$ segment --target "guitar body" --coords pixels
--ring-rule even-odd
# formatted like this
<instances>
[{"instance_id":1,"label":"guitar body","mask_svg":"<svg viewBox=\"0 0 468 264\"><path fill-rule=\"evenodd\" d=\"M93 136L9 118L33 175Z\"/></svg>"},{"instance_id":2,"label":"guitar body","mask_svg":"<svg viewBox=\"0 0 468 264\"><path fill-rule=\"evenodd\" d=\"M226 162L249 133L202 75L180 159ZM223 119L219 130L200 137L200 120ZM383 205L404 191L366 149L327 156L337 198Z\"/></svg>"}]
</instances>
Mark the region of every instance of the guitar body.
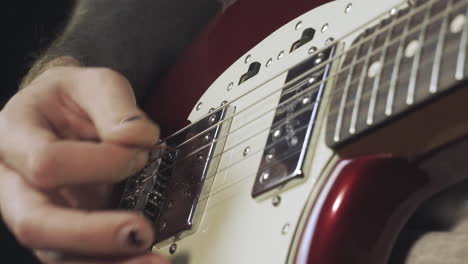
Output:
<instances>
[{"instance_id":1,"label":"guitar body","mask_svg":"<svg viewBox=\"0 0 468 264\"><path fill-rule=\"evenodd\" d=\"M146 103L146 112L161 125L163 133L168 135L207 116L212 111L229 101L231 109L229 129L201 219L194 233L185 237L175 237L154 247L153 251L166 256L175 263L199 264L238 263L270 263L373 264L386 263L398 235L408 219L422 202L441 190L461 180L468 175L454 171L455 167L464 172L463 162L452 159L451 151L468 132L468 123L463 115L468 109L466 88L458 87L456 91L432 100L405 115L401 116L339 146L331 146L326 142L328 113L333 105L335 78L330 75L317 110L301 169L302 178L293 184L283 184L257 197L252 190L258 179L265 147L269 139L269 129L275 117L274 110L281 98L281 89L288 80L288 71L311 56L334 40L340 40L336 46L336 54L350 49L352 43L368 27L378 24L379 17L401 4L400 0L309 1L305 0L283 1L253 0L239 0L219 16L185 53ZM297 48L291 49L309 27L314 30L313 38ZM434 164L451 160L455 163L448 175L447 169L433 170ZM241 78L251 70L253 62L259 62L261 69L245 81ZM336 64L329 67L332 73L340 66ZM450 114L451 118L444 118L445 114Z\"/></svg>"}]
</instances>

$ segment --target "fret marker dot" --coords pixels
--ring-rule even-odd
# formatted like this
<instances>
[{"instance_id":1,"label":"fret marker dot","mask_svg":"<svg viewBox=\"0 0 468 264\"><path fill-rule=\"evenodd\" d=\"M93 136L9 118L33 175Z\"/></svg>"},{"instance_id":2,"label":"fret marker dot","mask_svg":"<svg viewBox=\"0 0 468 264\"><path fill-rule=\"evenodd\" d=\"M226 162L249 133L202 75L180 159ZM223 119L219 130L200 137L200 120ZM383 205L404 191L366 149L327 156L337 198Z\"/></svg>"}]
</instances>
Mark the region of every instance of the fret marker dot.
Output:
<instances>
[{"instance_id":1,"label":"fret marker dot","mask_svg":"<svg viewBox=\"0 0 468 264\"><path fill-rule=\"evenodd\" d=\"M451 33L455 34L460 33L463 29L465 25L466 21L466 16L462 14L460 14L453 19L450 25L450 29Z\"/></svg>"},{"instance_id":2,"label":"fret marker dot","mask_svg":"<svg viewBox=\"0 0 468 264\"><path fill-rule=\"evenodd\" d=\"M368 72L368 76L369 78L373 78L377 76L380 72L382 68L382 63L379 61L374 61L369 68Z\"/></svg>"},{"instance_id":3,"label":"fret marker dot","mask_svg":"<svg viewBox=\"0 0 468 264\"><path fill-rule=\"evenodd\" d=\"M406 47L405 52L405 56L406 58L410 58L414 57L416 53L417 53L420 48L420 42L417 40L412 40Z\"/></svg>"}]
</instances>

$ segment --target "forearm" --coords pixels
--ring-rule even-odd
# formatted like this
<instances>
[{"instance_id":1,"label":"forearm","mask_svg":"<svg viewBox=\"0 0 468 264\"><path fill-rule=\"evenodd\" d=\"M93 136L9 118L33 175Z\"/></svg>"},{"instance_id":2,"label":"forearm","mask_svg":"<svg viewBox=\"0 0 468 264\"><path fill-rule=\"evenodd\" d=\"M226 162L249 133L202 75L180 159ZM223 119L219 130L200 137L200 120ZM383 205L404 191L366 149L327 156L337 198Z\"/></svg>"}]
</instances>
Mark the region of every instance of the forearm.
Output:
<instances>
[{"instance_id":1,"label":"forearm","mask_svg":"<svg viewBox=\"0 0 468 264\"><path fill-rule=\"evenodd\" d=\"M145 94L164 73L182 51L203 28L221 7L218 0L90 0L79 0L64 32L50 47L32 69L24 83L31 80L56 58L64 56L70 56L76 59L82 66L99 66L112 68L127 77L134 88L138 98L142 98Z\"/></svg>"}]
</instances>

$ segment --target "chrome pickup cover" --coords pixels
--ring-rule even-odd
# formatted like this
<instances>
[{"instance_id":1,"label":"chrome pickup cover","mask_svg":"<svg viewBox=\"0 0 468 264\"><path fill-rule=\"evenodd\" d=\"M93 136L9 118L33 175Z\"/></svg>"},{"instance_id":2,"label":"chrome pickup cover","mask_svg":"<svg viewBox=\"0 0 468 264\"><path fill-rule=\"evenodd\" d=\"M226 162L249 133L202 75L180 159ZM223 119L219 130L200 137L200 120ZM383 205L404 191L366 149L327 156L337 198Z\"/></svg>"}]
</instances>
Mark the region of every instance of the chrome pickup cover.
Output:
<instances>
[{"instance_id":1,"label":"chrome pickup cover","mask_svg":"<svg viewBox=\"0 0 468 264\"><path fill-rule=\"evenodd\" d=\"M187 129L164 142L168 150L153 150L150 154L150 159L144 169L126 181L120 204L120 208L140 211L154 223L156 234L156 244L172 238L170 242L183 238L195 232L198 221L205 206L206 200L202 198L211 188L214 172L217 168L219 161L219 153L223 148L225 136L221 137L229 128L229 120L224 120L229 107L225 106L213 112L208 116L193 124Z\"/></svg>"},{"instance_id":2,"label":"chrome pickup cover","mask_svg":"<svg viewBox=\"0 0 468 264\"><path fill-rule=\"evenodd\" d=\"M331 63L325 63L334 56L335 46L331 46L325 50L312 56L306 61L291 69L288 73L286 84L283 88L271 127L265 149L263 153L261 162L252 191L252 197L256 198L276 188L282 187L291 180L304 177L302 170L307 149L314 125L320 103L326 84L326 80L330 71Z\"/></svg>"}]
</instances>

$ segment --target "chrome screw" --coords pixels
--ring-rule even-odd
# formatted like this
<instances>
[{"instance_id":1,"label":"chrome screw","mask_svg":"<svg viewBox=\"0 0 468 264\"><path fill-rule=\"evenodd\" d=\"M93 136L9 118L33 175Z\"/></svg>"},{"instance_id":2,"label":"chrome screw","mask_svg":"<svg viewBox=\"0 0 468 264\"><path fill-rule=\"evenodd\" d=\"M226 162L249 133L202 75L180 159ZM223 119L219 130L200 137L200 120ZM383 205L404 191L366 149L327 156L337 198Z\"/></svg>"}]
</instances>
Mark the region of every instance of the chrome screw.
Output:
<instances>
[{"instance_id":1,"label":"chrome screw","mask_svg":"<svg viewBox=\"0 0 468 264\"><path fill-rule=\"evenodd\" d=\"M278 54L277 59L280 60L284 55L284 51L282 51Z\"/></svg>"},{"instance_id":2,"label":"chrome screw","mask_svg":"<svg viewBox=\"0 0 468 264\"><path fill-rule=\"evenodd\" d=\"M177 243L176 245L175 243L171 245L169 249L169 251L171 255L175 253L177 249Z\"/></svg>"},{"instance_id":3,"label":"chrome screw","mask_svg":"<svg viewBox=\"0 0 468 264\"><path fill-rule=\"evenodd\" d=\"M302 21L300 21L296 24L295 29L295 30L299 30L300 29L302 25Z\"/></svg>"},{"instance_id":4,"label":"chrome screw","mask_svg":"<svg viewBox=\"0 0 468 264\"><path fill-rule=\"evenodd\" d=\"M246 64L250 62L251 58L251 55L250 54L246 56L245 61Z\"/></svg>"},{"instance_id":5,"label":"chrome screw","mask_svg":"<svg viewBox=\"0 0 468 264\"><path fill-rule=\"evenodd\" d=\"M308 53L311 54L315 53L318 49L318 48L314 46L312 47L308 50Z\"/></svg>"},{"instance_id":6,"label":"chrome screw","mask_svg":"<svg viewBox=\"0 0 468 264\"><path fill-rule=\"evenodd\" d=\"M304 105L309 104L311 101L310 97L305 97L304 99L303 97L302 104Z\"/></svg>"},{"instance_id":7,"label":"chrome screw","mask_svg":"<svg viewBox=\"0 0 468 264\"><path fill-rule=\"evenodd\" d=\"M273 136L275 138L277 138L281 136L281 131L282 130L278 129L274 131Z\"/></svg>"},{"instance_id":8,"label":"chrome screw","mask_svg":"<svg viewBox=\"0 0 468 264\"><path fill-rule=\"evenodd\" d=\"M326 23L322 26L321 31L322 33L326 32L328 30L329 26L329 25L330 24Z\"/></svg>"},{"instance_id":9,"label":"chrome screw","mask_svg":"<svg viewBox=\"0 0 468 264\"><path fill-rule=\"evenodd\" d=\"M350 3L346 6L345 11L346 15L348 13L352 10L352 3Z\"/></svg>"},{"instance_id":10,"label":"chrome screw","mask_svg":"<svg viewBox=\"0 0 468 264\"><path fill-rule=\"evenodd\" d=\"M198 111L202 108L203 103L201 102L199 102L196 108L197 112Z\"/></svg>"},{"instance_id":11,"label":"chrome screw","mask_svg":"<svg viewBox=\"0 0 468 264\"><path fill-rule=\"evenodd\" d=\"M335 39L331 37L327 39L325 43L327 45L328 45L332 44L335 40Z\"/></svg>"},{"instance_id":12,"label":"chrome screw","mask_svg":"<svg viewBox=\"0 0 468 264\"><path fill-rule=\"evenodd\" d=\"M281 197L280 196L276 196L274 197L273 197L272 201L272 205L276 207L280 205L281 201Z\"/></svg>"},{"instance_id":13,"label":"chrome screw","mask_svg":"<svg viewBox=\"0 0 468 264\"><path fill-rule=\"evenodd\" d=\"M209 123L212 124L216 122L216 116L214 115L209 118Z\"/></svg>"},{"instance_id":14,"label":"chrome screw","mask_svg":"<svg viewBox=\"0 0 468 264\"><path fill-rule=\"evenodd\" d=\"M285 235L289 232L290 226L289 222L288 224L287 222L283 227L281 231L282 234Z\"/></svg>"},{"instance_id":15,"label":"chrome screw","mask_svg":"<svg viewBox=\"0 0 468 264\"><path fill-rule=\"evenodd\" d=\"M323 62L324 56L324 55L325 54L322 53L318 54L317 58L316 58L314 63L316 64L314 65L317 65Z\"/></svg>"},{"instance_id":16,"label":"chrome screw","mask_svg":"<svg viewBox=\"0 0 468 264\"><path fill-rule=\"evenodd\" d=\"M230 91L233 87L234 84L233 83L232 81L231 84L230 82L227 88L227 91Z\"/></svg>"},{"instance_id":17,"label":"chrome screw","mask_svg":"<svg viewBox=\"0 0 468 264\"><path fill-rule=\"evenodd\" d=\"M268 172L266 171L267 172L263 172L260 178L260 183L262 184L266 182L269 178L269 176L270 176Z\"/></svg>"},{"instance_id":18,"label":"chrome screw","mask_svg":"<svg viewBox=\"0 0 468 264\"><path fill-rule=\"evenodd\" d=\"M244 158L245 157L249 154L250 150L250 147L248 146L244 149L243 154Z\"/></svg>"},{"instance_id":19,"label":"chrome screw","mask_svg":"<svg viewBox=\"0 0 468 264\"><path fill-rule=\"evenodd\" d=\"M272 153L268 153L266 156L266 160L269 162L270 161L274 158L274 154Z\"/></svg>"},{"instance_id":20,"label":"chrome screw","mask_svg":"<svg viewBox=\"0 0 468 264\"><path fill-rule=\"evenodd\" d=\"M271 57L266 63L266 67L269 67L271 64L273 60Z\"/></svg>"}]
</instances>

